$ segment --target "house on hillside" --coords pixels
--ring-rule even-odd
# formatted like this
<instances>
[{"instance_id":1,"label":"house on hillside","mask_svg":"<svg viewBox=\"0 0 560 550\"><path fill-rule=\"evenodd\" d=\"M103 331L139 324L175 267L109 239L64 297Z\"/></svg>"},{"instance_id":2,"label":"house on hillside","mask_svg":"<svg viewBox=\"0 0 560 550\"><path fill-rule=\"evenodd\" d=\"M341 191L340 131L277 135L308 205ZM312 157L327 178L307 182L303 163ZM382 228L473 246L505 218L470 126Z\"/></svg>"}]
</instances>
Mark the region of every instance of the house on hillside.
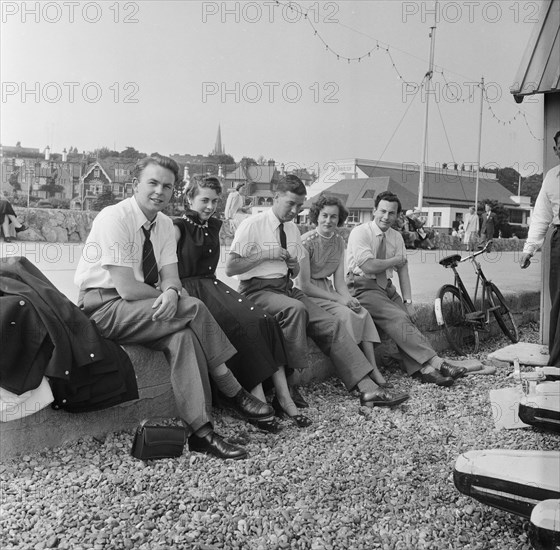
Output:
<instances>
[{"instance_id":1,"label":"house on hillside","mask_svg":"<svg viewBox=\"0 0 560 550\"><path fill-rule=\"evenodd\" d=\"M236 169L226 174L223 179L223 183L224 191L229 192L240 182L246 183L241 193L251 200L252 207L252 213L258 213L272 206L273 197L274 197L275 186L280 176L280 172L277 169L273 160L271 160L265 165L253 165L239 164Z\"/></svg>"},{"instance_id":2,"label":"house on hillside","mask_svg":"<svg viewBox=\"0 0 560 550\"><path fill-rule=\"evenodd\" d=\"M87 166L80 180L79 189L75 189L76 196L73 201L78 208L81 201L84 209L91 209L93 204L101 194L109 191L113 193L115 199L120 200L132 196L133 192L132 181L132 175L135 164L135 160L130 160L113 157L108 158L96 161Z\"/></svg>"},{"instance_id":3,"label":"house on hillside","mask_svg":"<svg viewBox=\"0 0 560 550\"><path fill-rule=\"evenodd\" d=\"M312 198L322 192L337 192L340 184L346 190L350 190L348 206L352 223L362 223L371 219L370 205L363 200L368 195L372 204L378 193L385 190L394 191L401 199L405 209L414 207L417 203L420 166L415 164L402 164L361 159L349 159L329 163L334 169L323 175L315 184L310 187L308 196ZM467 170L439 167L426 167L422 217L427 226L447 230L461 222L470 205L474 204L475 196L476 173L473 169ZM484 173L479 180L479 201L496 200L507 210L511 225L526 225L530 212L530 208L525 201L518 202L505 187L501 186L493 173Z\"/></svg>"}]
</instances>

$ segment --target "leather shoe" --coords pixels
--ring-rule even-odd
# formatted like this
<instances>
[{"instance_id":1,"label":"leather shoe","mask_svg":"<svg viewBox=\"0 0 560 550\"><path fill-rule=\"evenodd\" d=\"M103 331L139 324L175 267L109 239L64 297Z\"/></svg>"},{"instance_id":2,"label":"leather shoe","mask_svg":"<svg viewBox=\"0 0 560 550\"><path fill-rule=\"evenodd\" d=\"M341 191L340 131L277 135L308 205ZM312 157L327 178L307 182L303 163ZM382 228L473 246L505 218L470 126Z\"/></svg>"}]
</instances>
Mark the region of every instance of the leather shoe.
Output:
<instances>
[{"instance_id":1,"label":"leather shoe","mask_svg":"<svg viewBox=\"0 0 560 550\"><path fill-rule=\"evenodd\" d=\"M309 418L303 415L298 415L290 416L282 407L276 395L272 402L276 417L290 419L298 428L302 428L310 426L312 422Z\"/></svg>"},{"instance_id":2,"label":"leather shoe","mask_svg":"<svg viewBox=\"0 0 560 550\"><path fill-rule=\"evenodd\" d=\"M205 436L200 437L194 434L189 437L188 442L190 451L210 454L223 459L243 459L247 457L247 451L241 447L230 443L216 433L212 431Z\"/></svg>"},{"instance_id":3,"label":"leather shoe","mask_svg":"<svg viewBox=\"0 0 560 550\"><path fill-rule=\"evenodd\" d=\"M19 228L15 228L15 231L18 233L24 231L25 231L29 228L24 224L22 224Z\"/></svg>"},{"instance_id":4,"label":"leather shoe","mask_svg":"<svg viewBox=\"0 0 560 550\"><path fill-rule=\"evenodd\" d=\"M448 387L454 385L454 379L450 377L446 377L442 375L439 371L435 370L425 374L420 372L421 379L423 383L430 383L435 384L438 386Z\"/></svg>"},{"instance_id":5,"label":"leather shoe","mask_svg":"<svg viewBox=\"0 0 560 550\"><path fill-rule=\"evenodd\" d=\"M282 429L280 423L274 417L269 419L259 420L254 420L248 421L253 425L259 429L259 430L274 434L279 433Z\"/></svg>"},{"instance_id":6,"label":"leather shoe","mask_svg":"<svg viewBox=\"0 0 560 550\"><path fill-rule=\"evenodd\" d=\"M308 404L303 397L296 386L290 386L289 388L292 399L297 408L309 408Z\"/></svg>"},{"instance_id":7,"label":"leather shoe","mask_svg":"<svg viewBox=\"0 0 560 550\"><path fill-rule=\"evenodd\" d=\"M360 392L360 402L361 406L365 406L371 408L375 406L386 407L392 407L400 404L409 399L409 394L405 393L399 393L394 395L386 391L381 390L377 390L373 392Z\"/></svg>"},{"instance_id":8,"label":"leather shoe","mask_svg":"<svg viewBox=\"0 0 560 550\"><path fill-rule=\"evenodd\" d=\"M468 370L464 367L454 366L444 362L440 368L440 373L445 377L450 377L454 379L457 379L465 376Z\"/></svg>"},{"instance_id":9,"label":"leather shoe","mask_svg":"<svg viewBox=\"0 0 560 550\"><path fill-rule=\"evenodd\" d=\"M384 382L386 383L378 383L377 385L382 388L385 389L393 389L395 388L394 384L393 384L389 382Z\"/></svg>"},{"instance_id":10,"label":"leather shoe","mask_svg":"<svg viewBox=\"0 0 560 550\"><path fill-rule=\"evenodd\" d=\"M226 398L226 403L228 404L244 418L250 421L255 420L261 420L274 416L274 411L272 407L266 403L263 402L242 388L233 398Z\"/></svg>"}]
</instances>

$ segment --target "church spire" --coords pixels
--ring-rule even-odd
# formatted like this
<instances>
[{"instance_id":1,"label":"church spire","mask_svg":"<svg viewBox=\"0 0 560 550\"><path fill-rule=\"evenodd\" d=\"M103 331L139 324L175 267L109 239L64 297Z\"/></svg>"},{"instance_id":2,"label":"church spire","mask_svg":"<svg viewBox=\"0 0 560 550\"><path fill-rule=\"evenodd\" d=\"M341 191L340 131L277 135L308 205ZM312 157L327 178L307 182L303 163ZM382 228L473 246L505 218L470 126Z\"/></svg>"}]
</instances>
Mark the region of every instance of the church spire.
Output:
<instances>
[{"instance_id":1,"label":"church spire","mask_svg":"<svg viewBox=\"0 0 560 550\"><path fill-rule=\"evenodd\" d=\"M219 125L214 149L212 152L213 157L214 156L223 155L225 154L225 150L222 144L221 133L221 125Z\"/></svg>"}]
</instances>

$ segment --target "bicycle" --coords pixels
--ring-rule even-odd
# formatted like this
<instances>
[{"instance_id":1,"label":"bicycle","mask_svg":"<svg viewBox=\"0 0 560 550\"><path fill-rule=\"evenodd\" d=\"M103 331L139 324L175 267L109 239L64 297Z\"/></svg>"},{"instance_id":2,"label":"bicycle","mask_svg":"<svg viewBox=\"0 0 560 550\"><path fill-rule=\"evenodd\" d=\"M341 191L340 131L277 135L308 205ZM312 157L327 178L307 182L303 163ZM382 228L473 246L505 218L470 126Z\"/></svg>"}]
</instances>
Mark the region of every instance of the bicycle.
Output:
<instances>
[{"instance_id":1,"label":"bicycle","mask_svg":"<svg viewBox=\"0 0 560 550\"><path fill-rule=\"evenodd\" d=\"M439 289L435 303L435 312L438 325L443 326L449 343L454 350L461 355L469 353L477 353L479 346L479 332L489 332L490 313L492 313L504 334L514 343L518 342L519 338L517 326L501 292L495 284L486 278L476 257L490 249L492 241L488 241L482 249L464 258L458 254L446 257L439 262L443 267L452 269L454 273L454 283L444 285ZM472 300L457 270L458 264L470 260L477 275L474 297ZM477 300L480 285L481 297Z\"/></svg>"}]
</instances>

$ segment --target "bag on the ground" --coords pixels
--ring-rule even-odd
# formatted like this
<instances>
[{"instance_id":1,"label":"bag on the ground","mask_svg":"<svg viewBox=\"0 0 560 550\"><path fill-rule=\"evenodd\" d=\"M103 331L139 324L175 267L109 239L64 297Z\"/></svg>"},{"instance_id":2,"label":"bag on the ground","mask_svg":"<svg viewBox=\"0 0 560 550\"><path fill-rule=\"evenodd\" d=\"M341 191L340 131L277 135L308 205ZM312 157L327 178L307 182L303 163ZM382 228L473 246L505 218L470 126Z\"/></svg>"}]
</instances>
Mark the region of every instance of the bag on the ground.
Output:
<instances>
[{"instance_id":1,"label":"bag on the ground","mask_svg":"<svg viewBox=\"0 0 560 550\"><path fill-rule=\"evenodd\" d=\"M166 458L174 458L180 456L183 452L187 437L187 433L184 426L171 426L149 425L150 419L145 419L140 424L136 430L131 451L132 456L141 460L148 460Z\"/></svg>"}]
</instances>

